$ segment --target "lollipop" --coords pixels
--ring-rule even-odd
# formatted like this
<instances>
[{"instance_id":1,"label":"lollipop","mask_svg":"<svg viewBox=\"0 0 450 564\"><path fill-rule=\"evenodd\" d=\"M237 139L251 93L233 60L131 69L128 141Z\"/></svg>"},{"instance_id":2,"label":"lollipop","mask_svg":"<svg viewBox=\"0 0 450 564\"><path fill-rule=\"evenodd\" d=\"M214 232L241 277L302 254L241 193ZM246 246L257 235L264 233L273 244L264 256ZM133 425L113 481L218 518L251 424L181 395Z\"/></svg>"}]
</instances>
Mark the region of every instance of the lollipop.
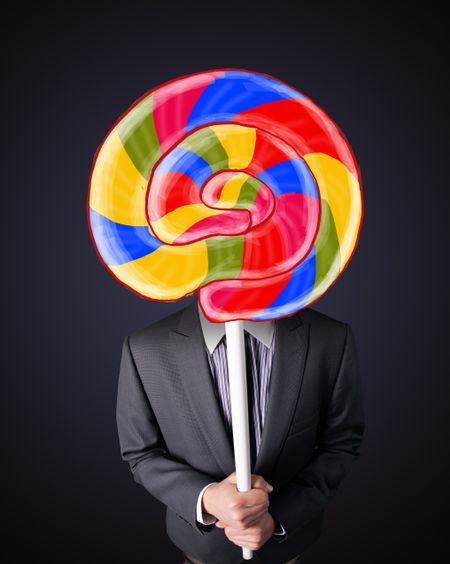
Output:
<instances>
[{"instance_id":1,"label":"lollipop","mask_svg":"<svg viewBox=\"0 0 450 564\"><path fill-rule=\"evenodd\" d=\"M317 300L341 274L351 257L357 243L362 216L362 200L358 167L352 152L343 134L328 116L309 99L296 90L269 76L241 70L226 69L199 73L174 80L147 93L120 118L100 146L93 163L88 200L89 224L94 243L101 260L117 280L141 296L155 300L172 301L198 290L199 305L212 322L226 322L234 446L238 489L244 491L250 489L250 474L244 345L242 320L268 320L290 315ZM244 551L244 558L252 557L250 551Z\"/></svg>"},{"instance_id":2,"label":"lollipop","mask_svg":"<svg viewBox=\"0 0 450 564\"><path fill-rule=\"evenodd\" d=\"M343 271L356 245L362 214L362 202L357 164L345 138L329 117L310 100L292 88L268 76L239 70L223 70L196 74L167 83L145 95L120 118L99 148L92 171L89 198L89 221L95 245L104 264L119 281L143 297L166 301L176 300L197 290L200 306L210 321L227 321L237 319L267 320L289 315L318 299Z\"/></svg>"}]
</instances>

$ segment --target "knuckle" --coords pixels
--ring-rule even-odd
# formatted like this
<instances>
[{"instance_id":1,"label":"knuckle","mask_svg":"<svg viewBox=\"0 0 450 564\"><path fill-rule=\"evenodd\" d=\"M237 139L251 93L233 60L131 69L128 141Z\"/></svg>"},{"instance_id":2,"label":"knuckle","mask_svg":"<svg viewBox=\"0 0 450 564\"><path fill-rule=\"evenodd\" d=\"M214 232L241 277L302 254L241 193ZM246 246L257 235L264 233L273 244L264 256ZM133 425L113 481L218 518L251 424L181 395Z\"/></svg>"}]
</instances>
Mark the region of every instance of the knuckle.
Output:
<instances>
[{"instance_id":1,"label":"knuckle","mask_svg":"<svg viewBox=\"0 0 450 564\"><path fill-rule=\"evenodd\" d=\"M233 496L232 501L234 507L237 508L237 509L242 507L243 506L245 501L245 496L243 499L243 496L235 493Z\"/></svg>"},{"instance_id":2,"label":"knuckle","mask_svg":"<svg viewBox=\"0 0 450 564\"><path fill-rule=\"evenodd\" d=\"M228 508L233 511L237 511L240 507L240 502L235 498L230 498L228 502Z\"/></svg>"},{"instance_id":3,"label":"knuckle","mask_svg":"<svg viewBox=\"0 0 450 564\"><path fill-rule=\"evenodd\" d=\"M231 515L232 519L238 523L240 523L243 521L243 517L242 510L241 512L238 508L236 511L236 509L232 511Z\"/></svg>"},{"instance_id":4,"label":"knuckle","mask_svg":"<svg viewBox=\"0 0 450 564\"><path fill-rule=\"evenodd\" d=\"M246 519L244 517L240 517L237 522L240 529L244 529L246 526Z\"/></svg>"}]
</instances>

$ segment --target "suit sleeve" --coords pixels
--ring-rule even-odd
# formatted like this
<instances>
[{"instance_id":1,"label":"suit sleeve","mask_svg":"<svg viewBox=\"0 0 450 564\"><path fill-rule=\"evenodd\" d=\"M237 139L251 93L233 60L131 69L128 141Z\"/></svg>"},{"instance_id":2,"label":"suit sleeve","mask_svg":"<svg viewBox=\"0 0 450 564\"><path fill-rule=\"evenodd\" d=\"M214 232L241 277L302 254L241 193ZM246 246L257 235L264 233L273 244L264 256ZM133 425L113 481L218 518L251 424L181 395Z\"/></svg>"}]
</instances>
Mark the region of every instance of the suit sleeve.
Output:
<instances>
[{"instance_id":1,"label":"suit sleeve","mask_svg":"<svg viewBox=\"0 0 450 564\"><path fill-rule=\"evenodd\" d=\"M205 527L196 521L196 505L199 494L205 486L215 481L212 477L199 472L171 456L168 452L149 400L144 390L130 348L128 336L123 345L118 387L116 414L121 456L124 461L128 462L135 481L149 491L153 496L171 509L202 535L213 527Z\"/></svg>"},{"instance_id":2,"label":"suit sleeve","mask_svg":"<svg viewBox=\"0 0 450 564\"><path fill-rule=\"evenodd\" d=\"M364 419L362 395L358 361L352 329L347 324L345 342L338 372L333 386L321 432L317 440L312 459L295 477L292 481L271 495L270 512L283 526L287 534L280 542L306 525L323 511L350 468L353 461L358 458L364 430Z\"/></svg>"}]
</instances>

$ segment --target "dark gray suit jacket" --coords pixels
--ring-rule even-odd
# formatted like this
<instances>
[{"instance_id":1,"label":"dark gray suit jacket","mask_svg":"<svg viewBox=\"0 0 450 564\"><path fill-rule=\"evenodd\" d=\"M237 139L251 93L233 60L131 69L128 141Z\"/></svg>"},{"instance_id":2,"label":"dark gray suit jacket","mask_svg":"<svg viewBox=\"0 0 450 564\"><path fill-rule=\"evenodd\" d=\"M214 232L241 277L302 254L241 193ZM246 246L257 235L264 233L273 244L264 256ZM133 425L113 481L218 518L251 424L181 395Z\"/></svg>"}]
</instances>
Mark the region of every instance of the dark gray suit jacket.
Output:
<instances>
[{"instance_id":1,"label":"dark gray suit jacket","mask_svg":"<svg viewBox=\"0 0 450 564\"><path fill-rule=\"evenodd\" d=\"M117 420L122 458L129 463L135 480L167 506L166 526L169 537L184 552L202 561L214 564L233 564L241 561L241 549L228 541L222 529L196 523L196 503L200 490L211 481L219 481L234 471L233 449L226 431L211 379L196 303L126 338L123 347L118 389ZM271 564L282 563L299 554L320 536L324 509L354 460L358 457L364 426L363 408L357 358L352 332L349 326L310 309L305 309L290 317L276 321L276 338L267 414L259 453L253 473L262 475L275 489L270 495L270 512L288 532L281 542L272 537L257 554L261 560Z\"/></svg>"}]
</instances>

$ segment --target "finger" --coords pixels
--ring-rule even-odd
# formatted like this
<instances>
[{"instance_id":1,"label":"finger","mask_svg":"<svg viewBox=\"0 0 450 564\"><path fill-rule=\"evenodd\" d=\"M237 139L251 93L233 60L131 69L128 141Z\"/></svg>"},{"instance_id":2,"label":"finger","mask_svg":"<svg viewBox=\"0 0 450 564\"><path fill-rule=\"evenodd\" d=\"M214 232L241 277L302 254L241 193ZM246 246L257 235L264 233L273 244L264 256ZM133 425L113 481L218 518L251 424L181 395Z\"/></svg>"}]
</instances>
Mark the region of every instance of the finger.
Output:
<instances>
[{"instance_id":1,"label":"finger","mask_svg":"<svg viewBox=\"0 0 450 564\"><path fill-rule=\"evenodd\" d=\"M268 500L261 503L249 506L245 506L241 508L241 512L246 512L244 513L250 515L263 510L268 510L270 504Z\"/></svg>"},{"instance_id":2,"label":"finger","mask_svg":"<svg viewBox=\"0 0 450 564\"><path fill-rule=\"evenodd\" d=\"M227 535L228 540L238 546L244 548L254 549L256 547L253 540L249 538L236 537L229 535Z\"/></svg>"},{"instance_id":3,"label":"finger","mask_svg":"<svg viewBox=\"0 0 450 564\"><path fill-rule=\"evenodd\" d=\"M269 493L274 490L273 489L272 485L267 482L262 476L257 475L253 475L252 474L251 479L252 488L256 488L263 489Z\"/></svg>"},{"instance_id":4,"label":"finger","mask_svg":"<svg viewBox=\"0 0 450 564\"><path fill-rule=\"evenodd\" d=\"M225 532L226 535L229 541L239 546L243 546L252 541L247 537L245 537L239 536L235 534Z\"/></svg>"},{"instance_id":5,"label":"finger","mask_svg":"<svg viewBox=\"0 0 450 564\"><path fill-rule=\"evenodd\" d=\"M257 521L268 511L268 506L266 504L251 508L247 508L240 511L239 518L235 520L238 523L245 526L245 528L248 528L252 522Z\"/></svg>"},{"instance_id":6,"label":"finger","mask_svg":"<svg viewBox=\"0 0 450 564\"><path fill-rule=\"evenodd\" d=\"M245 544L240 541L236 541L230 538L229 537L230 542L231 542L237 546L241 548L246 548L252 550L249 546L248 543Z\"/></svg>"},{"instance_id":7,"label":"finger","mask_svg":"<svg viewBox=\"0 0 450 564\"><path fill-rule=\"evenodd\" d=\"M240 502L242 507L251 507L260 505L268 502L268 497L267 492L262 489L252 489L247 492L240 492L239 497Z\"/></svg>"},{"instance_id":8,"label":"finger","mask_svg":"<svg viewBox=\"0 0 450 564\"><path fill-rule=\"evenodd\" d=\"M267 510L265 507L262 511L254 515L247 520L245 524L246 528L253 527L257 525L261 520L264 516L266 514Z\"/></svg>"},{"instance_id":9,"label":"finger","mask_svg":"<svg viewBox=\"0 0 450 564\"><path fill-rule=\"evenodd\" d=\"M262 504L255 507L246 508L242 508L237 510L232 511L230 515L230 521L226 523L234 528L243 529L248 528L250 523L256 520L260 520L264 514L266 514L268 510L268 504Z\"/></svg>"},{"instance_id":10,"label":"finger","mask_svg":"<svg viewBox=\"0 0 450 564\"><path fill-rule=\"evenodd\" d=\"M243 540L243 541L252 539L259 532L257 527L248 528L244 529L238 527L230 526L226 526L225 531L226 535L235 539Z\"/></svg>"},{"instance_id":11,"label":"finger","mask_svg":"<svg viewBox=\"0 0 450 564\"><path fill-rule=\"evenodd\" d=\"M245 529L241 529L237 527L227 525L224 527L224 531L228 537L229 536L236 538L238 537L241 538L246 535L245 534Z\"/></svg>"},{"instance_id":12,"label":"finger","mask_svg":"<svg viewBox=\"0 0 450 564\"><path fill-rule=\"evenodd\" d=\"M221 528L225 528L225 524L224 523L220 521L216 521L215 525L217 526L215 527Z\"/></svg>"},{"instance_id":13,"label":"finger","mask_svg":"<svg viewBox=\"0 0 450 564\"><path fill-rule=\"evenodd\" d=\"M253 505L246 505L242 507L237 510L242 517L246 517L260 512L261 511L268 510L269 506L270 505L268 501L265 501L265 502Z\"/></svg>"}]
</instances>

